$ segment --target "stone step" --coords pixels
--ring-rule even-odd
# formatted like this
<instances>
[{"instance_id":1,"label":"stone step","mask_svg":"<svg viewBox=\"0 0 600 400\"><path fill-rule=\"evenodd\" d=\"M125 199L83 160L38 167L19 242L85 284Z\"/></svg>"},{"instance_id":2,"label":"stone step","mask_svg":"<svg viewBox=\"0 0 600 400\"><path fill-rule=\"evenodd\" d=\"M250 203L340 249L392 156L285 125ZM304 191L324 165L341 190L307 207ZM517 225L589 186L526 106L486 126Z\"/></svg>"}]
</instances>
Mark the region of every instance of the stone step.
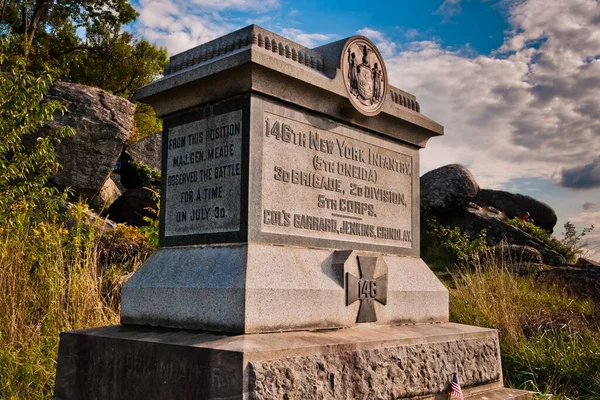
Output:
<instances>
[{"instance_id":1,"label":"stone step","mask_svg":"<svg viewBox=\"0 0 600 400\"><path fill-rule=\"evenodd\" d=\"M514 400L526 400L533 399L533 393L526 391L510 388L499 388L483 392L475 393L474 394L465 396L465 400L505 400L509 399Z\"/></svg>"}]
</instances>

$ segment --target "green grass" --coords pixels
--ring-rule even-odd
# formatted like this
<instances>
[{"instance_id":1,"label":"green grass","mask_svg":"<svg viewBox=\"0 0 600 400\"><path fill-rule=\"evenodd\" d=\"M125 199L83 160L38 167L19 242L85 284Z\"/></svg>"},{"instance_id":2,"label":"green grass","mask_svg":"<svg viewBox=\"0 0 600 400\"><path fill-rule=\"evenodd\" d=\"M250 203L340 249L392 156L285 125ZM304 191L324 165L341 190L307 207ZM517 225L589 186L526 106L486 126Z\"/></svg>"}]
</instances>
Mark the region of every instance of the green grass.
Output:
<instances>
[{"instance_id":1,"label":"green grass","mask_svg":"<svg viewBox=\"0 0 600 400\"><path fill-rule=\"evenodd\" d=\"M568 294L559 287L539 282L532 276L519 276L509 272L503 262L492 260L452 274L450 312L452 321L498 329L501 343L504 378L509 385L542 393L552 393L557 398L576 398L587 399L600 398L600 346L599 305L587 299L578 298Z\"/></svg>"},{"instance_id":2,"label":"green grass","mask_svg":"<svg viewBox=\"0 0 600 400\"><path fill-rule=\"evenodd\" d=\"M39 212L24 205L21 210L16 210L11 217L0 220L0 324L0 399L52 399L60 331L108 325L118 323L118 288L124 275L136 268L151 250L139 232L122 227L111 233L104 233L89 220L81 207L76 207L69 212L68 218L59 221L56 212Z\"/></svg>"}]
</instances>

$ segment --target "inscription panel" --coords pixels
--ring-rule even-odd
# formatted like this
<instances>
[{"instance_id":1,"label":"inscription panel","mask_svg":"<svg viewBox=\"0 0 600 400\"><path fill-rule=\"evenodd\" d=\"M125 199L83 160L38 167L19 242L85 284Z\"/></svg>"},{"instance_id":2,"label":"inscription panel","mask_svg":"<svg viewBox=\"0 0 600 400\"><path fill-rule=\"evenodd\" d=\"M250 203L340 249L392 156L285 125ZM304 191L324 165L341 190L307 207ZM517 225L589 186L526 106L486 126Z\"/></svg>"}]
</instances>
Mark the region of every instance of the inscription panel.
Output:
<instances>
[{"instance_id":1,"label":"inscription panel","mask_svg":"<svg viewBox=\"0 0 600 400\"><path fill-rule=\"evenodd\" d=\"M98 337L93 334L79 333L66 333L61 336L55 393L56 398L67 400L90 399L116 400L125 399L214 399L233 398L240 395L242 387L242 354L232 352L220 352L216 350L190 346L190 335L179 331L169 332L169 340L161 340L157 342L140 339L140 331L134 332L128 337L110 336L128 330L116 326L96 329L108 333L108 337ZM157 330L146 330L145 334L158 339L164 338L164 334Z\"/></svg>"},{"instance_id":2,"label":"inscription panel","mask_svg":"<svg viewBox=\"0 0 600 400\"><path fill-rule=\"evenodd\" d=\"M375 245L411 248L413 239L412 225L412 199L413 161L411 156L404 154L333 131L320 129L304 122L265 111L263 115L263 154L261 232L312 238L354 242Z\"/></svg>"},{"instance_id":3,"label":"inscription panel","mask_svg":"<svg viewBox=\"0 0 600 400\"><path fill-rule=\"evenodd\" d=\"M240 207L242 160L242 109L169 128L167 140L163 145L167 147L165 180L166 178L165 213L164 237L183 235L190 235L240 231Z\"/></svg>"}]
</instances>

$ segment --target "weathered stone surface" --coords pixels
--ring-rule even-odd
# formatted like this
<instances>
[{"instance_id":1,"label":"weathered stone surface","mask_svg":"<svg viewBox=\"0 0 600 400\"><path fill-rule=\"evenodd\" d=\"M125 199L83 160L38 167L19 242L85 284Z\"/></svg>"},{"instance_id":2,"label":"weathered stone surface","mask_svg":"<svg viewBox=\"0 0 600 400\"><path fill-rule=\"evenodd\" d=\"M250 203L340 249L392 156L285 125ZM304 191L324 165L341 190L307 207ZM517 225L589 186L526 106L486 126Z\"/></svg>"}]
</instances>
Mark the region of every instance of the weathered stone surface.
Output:
<instances>
[{"instance_id":1,"label":"weathered stone surface","mask_svg":"<svg viewBox=\"0 0 600 400\"><path fill-rule=\"evenodd\" d=\"M465 206L474 199L479 191L479 186L468 169L458 164L453 164L438 168L427 173L421 177L421 205L428 207L434 212L457 209Z\"/></svg>"},{"instance_id":2,"label":"weathered stone surface","mask_svg":"<svg viewBox=\"0 0 600 400\"><path fill-rule=\"evenodd\" d=\"M534 393L516 389L508 388L500 388L481 392L465 396L465 399L472 400L529 400L534 399Z\"/></svg>"},{"instance_id":3,"label":"weathered stone surface","mask_svg":"<svg viewBox=\"0 0 600 400\"><path fill-rule=\"evenodd\" d=\"M579 259L578 257L576 264L580 266L587 266L596 267L600 267L600 262L594 261L590 259L582 257L580 257Z\"/></svg>"},{"instance_id":4,"label":"weathered stone surface","mask_svg":"<svg viewBox=\"0 0 600 400\"><path fill-rule=\"evenodd\" d=\"M390 399L407 398L443 392L447 386L448 378L455 369L461 378L462 386L466 387L497 382L501 379L499 348L497 338L489 338L387 347L376 349L323 354L305 357L287 358L257 362L250 362L250 375L249 386L255 390L250 399L294 398L303 399Z\"/></svg>"},{"instance_id":5,"label":"weathered stone surface","mask_svg":"<svg viewBox=\"0 0 600 400\"><path fill-rule=\"evenodd\" d=\"M509 244L501 244L494 247L493 250L494 255L510 263L516 262L519 263L535 263L540 264L544 262L539 251L533 247L521 245Z\"/></svg>"},{"instance_id":6,"label":"weathered stone surface","mask_svg":"<svg viewBox=\"0 0 600 400\"><path fill-rule=\"evenodd\" d=\"M113 202L103 215L105 215L112 220L119 223L126 223L133 226L144 226L148 224L143 217L155 218L158 208L156 202L153 198L153 194L151 190L143 187L134 187L125 191L120 197Z\"/></svg>"},{"instance_id":7,"label":"weathered stone surface","mask_svg":"<svg viewBox=\"0 0 600 400\"><path fill-rule=\"evenodd\" d=\"M481 189L473 201L480 206L491 206L500 210L506 214L508 218L518 217L526 212L530 212L530 218L534 220L535 225L547 230L551 233L557 222L557 217L555 211L548 205L529 196L519 194L515 194L504 191L484 189Z\"/></svg>"},{"instance_id":8,"label":"weathered stone surface","mask_svg":"<svg viewBox=\"0 0 600 400\"><path fill-rule=\"evenodd\" d=\"M162 147L161 143L162 139L162 132L156 132L156 133L134 142L128 142L125 147L125 152L130 156L133 161L139 162L143 162L157 171L161 171L161 163Z\"/></svg>"},{"instance_id":9,"label":"weathered stone surface","mask_svg":"<svg viewBox=\"0 0 600 400\"><path fill-rule=\"evenodd\" d=\"M115 200L121 196L121 192L115 183L111 178L108 178L96 196L92 198L90 202L90 206L97 210L101 211L107 209Z\"/></svg>"},{"instance_id":10,"label":"weathered stone surface","mask_svg":"<svg viewBox=\"0 0 600 400\"><path fill-rule=\"evenodd\" d=\"M403 326L367 327L328 331L309 331L237 336L155 328L115 326L62 333L55 396L59 400L98 398L105 400L202 399L377 399L444 395L454 372L458 372L465 395L478 389L495 390L503 385L497 331L450 323Z\"/></svg>"},{"instance_id":11,"label":"weathered stone surface","mask_svg":"<svg viewBox=\"0 0 600 400\"><path fill-rule=\"evenodd\" d=\"M563 265L567 263L565 257L548 247L544 242L521 230L504 222L501 216L490 212L481 207L467 207L465 208L448 213L440 214L438 217L442 224L452 226L457 226L474 236L478 235L484 228L487 232L486 237L488 244L494 246L505 242L512 245L527 246L534 248L540 253L545 264L552 265Z\"/></svg>"},{"instance_id":12,"label":"weathered stone surface","mask_svg":"<svg viewBox=\"0 0 600 400\"><path fill-rule=\"evenodd\" d=\"M349 270L358 277L357 254L373 255L365 252L350 252L344 260L337 259L333 250L275 246L257 243L243 244L162 248L152 255L123 287L121 293L121 322L125 324L147 325L243 333L254 333L308 329L324 329L356 326L360 302L346 306L346 295L344 285L344 271ZM387 305L375 304L378 325L407 323L448 322L448 291L422 260L416 258L385 255L381 258L388 267L387 278Z\"/></svg>"},{"instance_id":13,"label":"weathered stone surface","mask_svg":"<svg viewBox=\"0 0 600 400\"><path fill-rule=\"evenodd\" d=\"M38 135L44 135L51 129L69 126L75 128L75 134L62 140L56 148L57 160L63 167L50 179L61 187L70 187L79 195L88 200L96 196L101 190L112 170L132 129L135 105L124 99L107 93L99 89L71 83L56 82L49 91L47 99L62 101L68 107L64 115L57 115L54 121L49 122L39 130Z\"/></svg>"}]
</instances>

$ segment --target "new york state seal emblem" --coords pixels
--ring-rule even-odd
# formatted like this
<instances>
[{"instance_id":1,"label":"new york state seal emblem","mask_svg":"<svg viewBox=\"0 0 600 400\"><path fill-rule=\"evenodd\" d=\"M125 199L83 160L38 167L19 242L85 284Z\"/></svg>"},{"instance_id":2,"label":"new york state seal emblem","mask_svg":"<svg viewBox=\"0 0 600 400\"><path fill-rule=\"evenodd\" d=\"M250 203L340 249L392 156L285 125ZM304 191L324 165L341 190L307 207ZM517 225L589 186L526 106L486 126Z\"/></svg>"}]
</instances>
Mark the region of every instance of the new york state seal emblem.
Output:
<instances>
[{"instance_id":1,"label":"new york state seal emblem","mask_svg":"<svg viewBox=\"0 0 600 400\"><path fill-rule=\"evenodd\" d=\"M362 37L356 37L347 42L342 53L341 65L344 79L350 100L357 110L366 115L373 116L378 114L380 110L387 93L387 72L381 55L373 43L367 39Z\"/></svg>"}]
</instances>

